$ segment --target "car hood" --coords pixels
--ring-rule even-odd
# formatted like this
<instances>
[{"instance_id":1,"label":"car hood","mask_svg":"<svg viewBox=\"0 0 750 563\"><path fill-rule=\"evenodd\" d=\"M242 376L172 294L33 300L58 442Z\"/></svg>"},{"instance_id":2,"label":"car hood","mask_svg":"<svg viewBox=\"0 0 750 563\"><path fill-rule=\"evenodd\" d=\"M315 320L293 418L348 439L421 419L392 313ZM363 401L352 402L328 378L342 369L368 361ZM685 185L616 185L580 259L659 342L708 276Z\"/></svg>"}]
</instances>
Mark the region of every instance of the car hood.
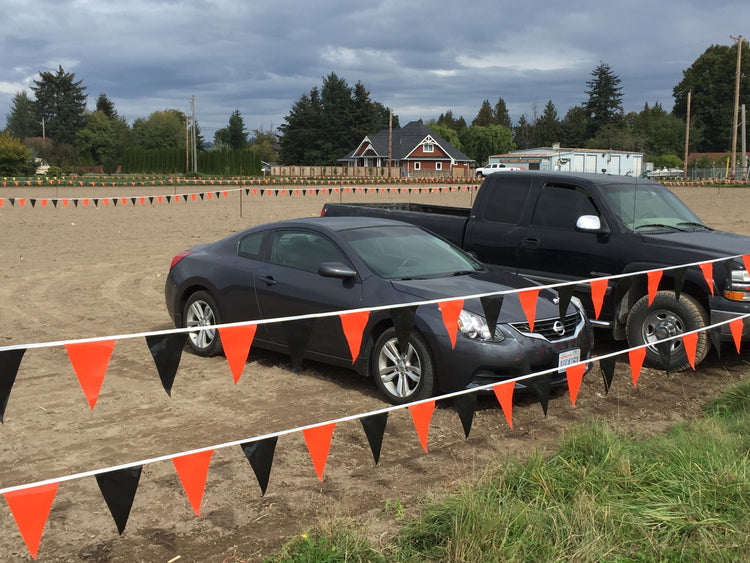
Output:
<instances>
[{"instance_id":1,"label":"car hood","mask_svg":"<svg viewBox=\"0 0 750 563\"><path fill-rule=\"evenodd\" d=\"M391 284L394 290L405 295L421 300L449 299L471 295L479 295L511 290L526 287L535 287L533 283L519 276L497 274L510 284L501 284L486 278L485 274L477 274L423 279L403 280L392 280ZM526 321L526 316L516 295L510 294L504 296L503 302L498 322L511 322ZM537 302L536 315L537 319L558 317L559 313L555 292L543 289ZM465 309L483 316L484 313L479 299L468 299L464 304Z\"/></svg>"},{"instance_id":2,"label":"car hood","mask_svg":"<svg viewBox=\"0 0 750 563\"><path fill-rule=\"evenodd\" d=\"M716 258L733 255L742 255L750 253L750 237L743 235L720 231L709 230L705 231L674 232L650 234L642 234L645 243L663 246L672 246L677 248L681 251L694 251L699 259L708 256Z\"/></svg>"}]
</instances>

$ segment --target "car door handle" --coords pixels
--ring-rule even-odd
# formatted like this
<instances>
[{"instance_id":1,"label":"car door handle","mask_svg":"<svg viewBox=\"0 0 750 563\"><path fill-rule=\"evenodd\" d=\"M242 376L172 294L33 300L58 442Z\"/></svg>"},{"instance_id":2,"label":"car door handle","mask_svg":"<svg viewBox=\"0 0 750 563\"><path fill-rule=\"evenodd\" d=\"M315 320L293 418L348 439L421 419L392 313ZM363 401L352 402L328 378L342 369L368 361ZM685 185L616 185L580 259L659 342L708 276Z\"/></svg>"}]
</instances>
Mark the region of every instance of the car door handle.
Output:
<instances>
[{"instance_id":1,"label":"car door handle","mask_svg":"<svg viewBox=\"0 0 750 563\"><path fill-rule=\"evenodd\" d=\"M535 237L526 237L528 238L523 239L521 243L521 246L526 247L539 247L541 242L539 238Z\"/></svg>"},{"instance_id":2,"label":"car door handle","mask_svg":"<svg viewBox=\"0 0 750 563\"><path fill-rule=\"evenodd\" d=\"M259 278L266 284L264 285L270 286L274 285L278 282L272 277L274 276L266 276Z\"/></svg>"}]
</instances>

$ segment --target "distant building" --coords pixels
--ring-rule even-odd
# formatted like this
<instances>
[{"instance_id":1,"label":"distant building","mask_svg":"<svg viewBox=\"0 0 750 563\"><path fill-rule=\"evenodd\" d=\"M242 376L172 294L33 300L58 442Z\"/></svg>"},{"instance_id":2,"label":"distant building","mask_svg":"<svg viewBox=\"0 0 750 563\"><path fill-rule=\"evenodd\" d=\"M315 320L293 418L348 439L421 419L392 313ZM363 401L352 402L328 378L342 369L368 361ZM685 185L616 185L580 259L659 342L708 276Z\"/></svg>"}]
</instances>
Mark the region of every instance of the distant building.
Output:
<instances>
[{"instance_id":1,"label":"distant building","mask_svg":"<svg viewBox=\"0 0 750 563\"><path fill-rule=\"evenodd\" d=\"M643 171L643 152L595 149L563 148L553 144L553 146L512 151L507 154L489 156L489 163L497 162L530 170L600 173L635 176L640 176Z\"/></svg>"},{"instance_id":2,"label":"distant building","mask_svg":"<svg viewBox=\"0 0 750 563\"><path fill-rule=\"evenodd\" d=\"M393 129L391 135L387 128L375 134L364 137L357 147L338 161L345 167L389 167L389 145L391 149L391 166L400 168L401 176L467 176L472 160L444 139L436 134L419 121L414 121L401 128Z\"/></svg>"}]
</instances>

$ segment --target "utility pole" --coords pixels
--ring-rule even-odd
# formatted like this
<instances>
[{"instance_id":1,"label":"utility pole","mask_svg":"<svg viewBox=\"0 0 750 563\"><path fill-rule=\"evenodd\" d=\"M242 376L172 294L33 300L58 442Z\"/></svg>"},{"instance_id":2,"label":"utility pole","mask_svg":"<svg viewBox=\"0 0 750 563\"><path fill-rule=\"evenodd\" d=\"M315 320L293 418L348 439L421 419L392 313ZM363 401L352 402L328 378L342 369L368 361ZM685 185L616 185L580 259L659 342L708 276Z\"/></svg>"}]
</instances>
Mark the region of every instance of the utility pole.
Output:
<instances>
[{"instance_id":1,"label":"utility pole","mask_svg":"<svg viewBox=\"0 0 750 563\"><path fill-rule=\"evenodd\" d=\"M46 137L45 128L45 121L44 117L42 117L41 124L42 125L43 139L47 138Z\"/></svg>"},{"instance_id":2,"label":"utility pole","mask_svg":"<svg viewBox=\"0 0 750 563\"><path fill-rule=\"evenodd\" d=\"M196 128L195 105L195 96L191 96L191 106L192 120L191 124L192 130L192 145L193 167L193 172L197 172L197 144L196 139L197 135Z\"/></svg>"},{"instance_id":3,"label":"utility pole","mask_svg":"<svg viewBox=\"0 0 750 563\"><path fill-rule=\"evenodd\" d=\"M186 171L185 169L186 175L190 171L189 166L189 161L190 145L189 138L190 118L186 117L185 141L186 163Z\"/></svg>"},{"instance_id":4,"label":"utility pole","mask_svg":"<svg viewBox=\"0 0 750 563\"><path fill-rule=\"evenodd\" d=\"M745 104L742 104L741 109L741 114L742 136L741 142L742 158L742 168L744 172L745 181L748 177L748 167L747 152L746 141L747 137L746 126L746 119Z\"/></svg>"},{"instance_id":5,"label":"utility pole","mask_svg":"<svg viewBox=\"0 0 750 563\"><path fill-rule=\"evenodd\" d=\"M683 178L687 178L688 170L689 144L690 123L691 109L691 97L692 91L689 91L687 96L686 129L684 156L683 174Z\"/></svg>"},{"instance_id":6,"label":"utility pole","mask_svg":"<svg viewBox=\"0 0 750 563\"><path fill-rule=\"evenodd\" d=\"M736 37L730 35L730 38L737 42L736 82L735 89L735 99L733 115L732 130L731 169L731 178L734 179L736 166L736 151L738 127L738 115L740 84L741 58L741 48L745 40L741 35Z\"/></svg>"},{"instance_id":7,"label":"utility pole","mask_svg":"<svg viewBox=\"0 0 750 563\"><path fill-rule=\"evenodd\" d=\"M392 171L392 110L389 110L389 132L388 155L388 177L391 177Z\"/></svg>"}]
</instances>

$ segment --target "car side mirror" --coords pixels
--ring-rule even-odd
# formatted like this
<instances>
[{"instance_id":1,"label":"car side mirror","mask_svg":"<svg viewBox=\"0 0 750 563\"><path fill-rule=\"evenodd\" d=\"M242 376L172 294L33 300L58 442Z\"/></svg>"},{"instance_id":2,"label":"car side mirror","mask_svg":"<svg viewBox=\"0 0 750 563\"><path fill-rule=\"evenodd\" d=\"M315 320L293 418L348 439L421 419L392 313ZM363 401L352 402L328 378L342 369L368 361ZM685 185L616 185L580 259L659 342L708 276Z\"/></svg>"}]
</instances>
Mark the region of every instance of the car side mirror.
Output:
<instances>
[{"instance_id":1,"label":"car side mirror","mask_svg":"<svg viewBox=\"0 0 750 563\"><path fill-rule=\"evenodd\" d=\"M601 234L607 234L610 230L603 224L599 216L593 215L581 215L576 222L576 229L580 231Z\"/></svg>"},{"instance_id":2,"label":"car side mirror","mask_svg":"<svg viewBox=\"0 0 750 563\"><path fill-rule=\"evenodd\" d=\"M318 267L318 274L324 277L344 279L350 279L356 277L357 273L349 266L341 262L321 262Z\"/></svg>"}]
</instances>

